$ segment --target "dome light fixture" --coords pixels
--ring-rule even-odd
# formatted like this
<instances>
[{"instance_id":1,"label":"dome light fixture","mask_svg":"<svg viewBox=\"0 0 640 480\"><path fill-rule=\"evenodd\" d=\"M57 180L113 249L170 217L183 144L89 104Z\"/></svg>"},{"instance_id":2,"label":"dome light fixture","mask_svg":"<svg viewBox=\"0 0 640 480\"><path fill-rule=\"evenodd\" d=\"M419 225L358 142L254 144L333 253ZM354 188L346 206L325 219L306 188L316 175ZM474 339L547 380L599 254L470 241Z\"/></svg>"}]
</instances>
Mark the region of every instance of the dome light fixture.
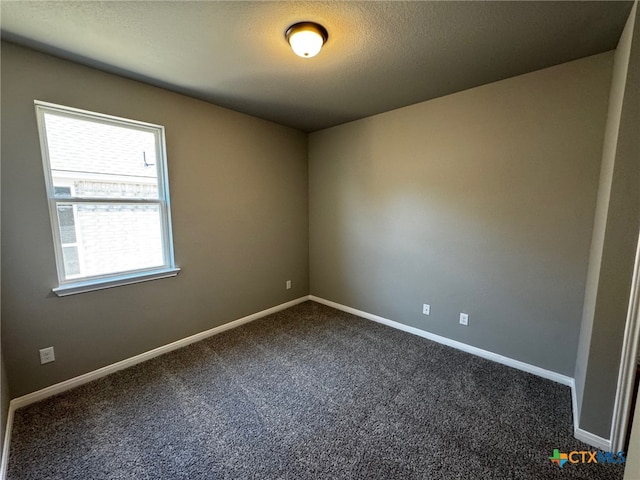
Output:
<instances>
[{"instance_id":1,"label":"dome light fixture","mask_svg":"<svg viewBox=\"0 0 640 480\"><path fill-rule=\"evenodd\" d=\"M318 54L328 38L328 32L323 26L313 22L302 22L291 25L285 32L285 37L296 55L305 58L310 58Z\"/></svg>"}]
</instances>

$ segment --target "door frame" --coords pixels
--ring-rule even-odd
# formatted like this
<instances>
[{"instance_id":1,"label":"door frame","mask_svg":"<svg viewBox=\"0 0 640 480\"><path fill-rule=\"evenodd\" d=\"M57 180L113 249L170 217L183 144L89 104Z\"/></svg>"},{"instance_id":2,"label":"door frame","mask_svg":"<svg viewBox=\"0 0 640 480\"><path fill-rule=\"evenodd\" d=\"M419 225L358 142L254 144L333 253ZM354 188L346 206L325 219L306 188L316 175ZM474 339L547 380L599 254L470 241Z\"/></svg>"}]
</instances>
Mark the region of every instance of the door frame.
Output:
<instances>
[{"instance_id":1,"label":"door frame","mask_svg":"<svg viewBox=\"0 0 640 480\"><path fill-rule=\"evenodd\" d=\"M615 452L620 451L624 446L625 437L628 429L634 383L637 367L640 339L640 234L637 245L627 317L625 327L622 350L611 429L611 450ZM640 415L640 411L635 414Z\"/></svg>"}]
</instances>

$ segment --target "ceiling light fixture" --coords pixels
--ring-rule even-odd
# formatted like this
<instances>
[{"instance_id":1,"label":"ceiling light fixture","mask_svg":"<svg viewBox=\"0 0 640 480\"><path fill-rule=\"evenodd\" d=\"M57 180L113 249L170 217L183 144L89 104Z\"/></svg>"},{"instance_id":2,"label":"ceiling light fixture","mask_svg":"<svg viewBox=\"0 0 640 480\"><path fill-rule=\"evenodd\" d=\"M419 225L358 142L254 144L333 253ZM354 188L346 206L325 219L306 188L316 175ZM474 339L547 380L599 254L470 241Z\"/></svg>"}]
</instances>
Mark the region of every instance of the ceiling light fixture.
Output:
<instances>
[{"instance_id":1,"label":"ceiling light fixture","mask_svg":"<svg viewBox=\"0 0 640 480\"><path fill-rule=\"evenodd\" d=\"M291 25L285 32L285 36L293 51L299 56L305 58L310 58L318 54L328 38L328 31L322 26L313 22L302 22Z\"/></svg>"}]
</instances>

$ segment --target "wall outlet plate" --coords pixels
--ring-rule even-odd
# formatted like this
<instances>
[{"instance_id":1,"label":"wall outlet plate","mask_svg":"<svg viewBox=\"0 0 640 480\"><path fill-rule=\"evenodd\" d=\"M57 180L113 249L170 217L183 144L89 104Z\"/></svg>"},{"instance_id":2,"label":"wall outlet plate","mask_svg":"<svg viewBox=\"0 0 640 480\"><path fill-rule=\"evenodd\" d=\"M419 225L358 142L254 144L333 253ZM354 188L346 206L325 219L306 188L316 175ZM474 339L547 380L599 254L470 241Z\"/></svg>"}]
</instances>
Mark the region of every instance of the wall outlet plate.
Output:
<instances>
[{"instance_id":1,"label":"wall outlet plate","mask_svg":"<svg viewBox=\"0 0 640 480\"><path fill-rule=\"evenodd\" d=\"M460 313L459 322L461 325L468 326L469 319L469 315L465 313Z\"/></svg>"},{"instance_id":2,"label":"wall outlet plate","mask_svg":"<svg viewBox=\"0 0 640 480\"><path fill-rule=\"evenodd\" d=\"M291 280L287 280L286 283L286 289L291 289L292 284Z\"/></svg>"},{"instance_id":3,"label":"wall outlet plate","mask_svg":"<svg viewBox=\"0 0 640 480\"><path fill-rule=\"evenodd\" d=\"M40 364L44 364L56 361L55 360L54 347L46 347L48 348L41 349L39 350L40 360Z\"/></svg>"},{"instance_id":4,"label":"wall outlet plate","mask_svg":"<svg viewBox=\"0 0 640 480\"><path fill-rule=\"evenodd\" d=\"M423 308L422 313L425 315L430 315L430 305L428 304L423 304Z\"/></svg>"}]
</instances>

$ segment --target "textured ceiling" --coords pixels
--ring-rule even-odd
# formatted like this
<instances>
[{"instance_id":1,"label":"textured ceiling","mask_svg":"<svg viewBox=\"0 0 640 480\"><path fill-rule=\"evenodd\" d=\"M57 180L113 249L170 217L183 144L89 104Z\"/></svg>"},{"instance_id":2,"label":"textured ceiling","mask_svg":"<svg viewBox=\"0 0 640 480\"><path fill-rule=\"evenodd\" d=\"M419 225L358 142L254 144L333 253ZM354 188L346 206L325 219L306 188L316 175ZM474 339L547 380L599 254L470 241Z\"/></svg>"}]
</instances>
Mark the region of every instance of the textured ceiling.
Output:
<instances>
[{"instance_id":1,"label":"textured ceiling","mask_svg":"<svg viewBox=\"0 0 640 480\"><path fill-rule=\"evenodd\" d=\"M474 2L425 1L349 2L181 1L160 2L126 1L110 2L16 1L1 1L1 38L98 68L197 97L213 103L307 131L313 131L615 48L630 10L631 2L598 1ZM328 29L329 39L319 56L305 60L292 54L284 38L284 30L293 23L308 20L319 22Z\"/></svg>"}]
</instances>

